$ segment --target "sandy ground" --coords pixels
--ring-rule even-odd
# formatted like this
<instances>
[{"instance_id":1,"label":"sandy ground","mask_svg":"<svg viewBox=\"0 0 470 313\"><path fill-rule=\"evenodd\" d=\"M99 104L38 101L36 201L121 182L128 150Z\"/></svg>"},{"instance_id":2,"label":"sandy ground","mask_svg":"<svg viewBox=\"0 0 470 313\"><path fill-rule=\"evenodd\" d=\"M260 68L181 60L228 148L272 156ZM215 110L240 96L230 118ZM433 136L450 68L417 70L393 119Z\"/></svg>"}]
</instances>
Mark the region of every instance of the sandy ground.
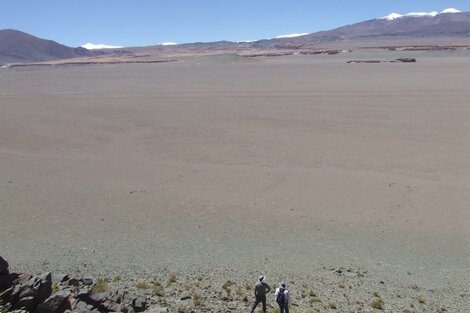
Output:
<instances>
[{"instance_id":1,"label":"sandy ground","mask_svg":"<svg viewBox=\"0 0 470 313\"><path fill-rule=\"evenodd\" d=\"M347 56L323 57L299 56L247 60L228 57L203 58L163 64L88 66L0 69L0 252L16 270L39 271L50 268L63 271L138 273L142 271L237 271L241 273L313 274L338 266L363 268L377 277L432 288L467 288L470 275L470 98L470 59L463 57L434 57L429 54L419 56L417 64L346 64Z\"/></svg>"}]
</instances>

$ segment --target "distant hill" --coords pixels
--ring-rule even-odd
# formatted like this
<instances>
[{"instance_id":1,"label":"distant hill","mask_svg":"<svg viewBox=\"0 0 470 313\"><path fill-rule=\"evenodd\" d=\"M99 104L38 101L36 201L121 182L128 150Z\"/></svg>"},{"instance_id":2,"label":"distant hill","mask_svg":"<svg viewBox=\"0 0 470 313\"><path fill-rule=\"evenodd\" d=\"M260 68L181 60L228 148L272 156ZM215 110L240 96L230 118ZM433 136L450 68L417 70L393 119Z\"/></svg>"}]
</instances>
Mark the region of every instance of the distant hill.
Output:
<instances>
[{"instance_id":1,"label":"distant hill","mask_svg":"<svg viewBox=\"0 0 470 313\"><path fill-rule=\"evenodd\" d=\"M42 61L62 59L92 55L92 53L86 49L82 48L71 48L51 40L45 40L17 30L5 29L7 30L0 30L0 64L23 62Z\"/></svg>"},{"instance_id":2,"label":"distant hill","mask_svg":"<svg viewBox=\"0 0 470 313\"><path fill-rule=\"evenodd\" d=\"M437 14L433 16L402 16L398 18L391 19L383 18L370 20L349 25L326 31L318 32L292 38L282 38L258 41L252 44L253 47L275 49L284 48L309 48L327 43L338 43L342 42L351 45L351 41L361 41L365 39L379 43L385 39L399 38L404 39L408 38L411 43L414 39L450 38L468 38L470 43L470 13L466 12L459 13L449 13Z\"/></svg>"},{"instance_id":3,"label":"distant hill","mask_svg":"<svg viewBox=\"0 0 470 313\"><path fill-rule=\"evenodd\" d=\"M383 18L374 19L340 27L335 29L291 37L268 39L251 42L232 42L228 41L210 42L200 42L175 45L158 45L143 47L130 47L89 51L84 48L71 48L50 40L46 40L15 30L0 30L0 64L60 60L83 56L101 56L92 60L84 60L80 62L151 62L163 57L169 58L174 55L209 54L237 53L254 56L289 54L299 50L303 53L313 53L327 50L338 54L340 50L371 47L377 48L414 47L429 49L445 49L451 46L457 47L470 46L470 12L459 12L454 9L447 9L440 13L435 12L427 13L412 13L404 15L393 13Z\"/></svg>"}]
</instances>

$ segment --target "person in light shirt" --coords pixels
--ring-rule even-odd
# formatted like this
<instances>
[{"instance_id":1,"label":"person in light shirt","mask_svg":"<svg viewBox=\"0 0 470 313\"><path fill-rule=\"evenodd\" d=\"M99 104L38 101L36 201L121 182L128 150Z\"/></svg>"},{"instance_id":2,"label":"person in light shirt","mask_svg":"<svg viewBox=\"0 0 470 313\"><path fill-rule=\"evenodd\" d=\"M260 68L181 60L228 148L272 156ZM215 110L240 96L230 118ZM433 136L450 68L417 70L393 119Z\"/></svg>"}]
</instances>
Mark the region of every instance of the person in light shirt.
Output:
<instances>
[{"instance_id":1,"label":"person in light shirt","mask_svg":"<svg viewBox=\"0 0 470 313\"><path fill-rule=\"evenodd\" d=\"M279 287L276 289L275 294L276 301L279 305L280 313L289 313L289 308L290 296L289 291L286 287L286 284L283 282L281 282Z\"/></svg>"}]
</instances>

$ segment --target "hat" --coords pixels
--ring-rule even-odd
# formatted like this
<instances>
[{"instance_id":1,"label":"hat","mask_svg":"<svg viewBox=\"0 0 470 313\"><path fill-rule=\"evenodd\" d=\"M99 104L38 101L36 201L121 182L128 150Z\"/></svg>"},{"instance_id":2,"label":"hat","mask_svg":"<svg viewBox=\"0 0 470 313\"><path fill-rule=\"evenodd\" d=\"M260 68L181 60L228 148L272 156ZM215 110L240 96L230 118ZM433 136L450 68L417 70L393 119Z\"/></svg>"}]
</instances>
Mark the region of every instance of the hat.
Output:
<instances>
[{"instance_id":1,"label":"hat","mask_svg":"<svg viewBox=\"0 0 470 313\"><path fill-rule=\"evenodd\" d=\"M262 275L260 276L259 277L259 281L263 281L265 277Z\"/></svg>"}]
</instances>

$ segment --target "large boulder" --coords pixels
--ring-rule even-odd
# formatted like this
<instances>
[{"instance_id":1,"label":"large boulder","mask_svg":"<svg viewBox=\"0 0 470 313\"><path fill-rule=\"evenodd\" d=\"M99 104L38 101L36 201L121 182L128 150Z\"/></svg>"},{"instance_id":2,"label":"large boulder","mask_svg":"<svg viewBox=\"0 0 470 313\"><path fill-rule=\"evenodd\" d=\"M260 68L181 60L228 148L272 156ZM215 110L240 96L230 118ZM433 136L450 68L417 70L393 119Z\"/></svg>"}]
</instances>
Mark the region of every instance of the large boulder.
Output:
<instances>
[{"instance_id":1,"label":"large boulder","mask_svg":"<svg viewBox=\"0 0 470 313\"><path fill-rule=\"evenodd\" d=\"M30 312L32 312L37 304L37 303L34 297L32 296L25 296L27 297L20 298L18 302L14 305L14 308L18 310L24 310Z\"/></svg>"},{"instance_id":2,"label":"large boulder","mask_svg":"<svg viewBox=\"0 0 470 313\"><path fill-rule=\"evenodd\" d=\"M66 310L70 310L71 308L69 298L71 297L71 293L68 291L61 291L51 296L42 303L37 306L34 313L62 313Z\"/></svg>"},{"instance_id":3,"label":"large boulder","mask_svg":"<svg viewBox=\"0 0 470 313\"><path fill-rule=\"evenodd\" d=\"M0 255L0 275L5 274L9 274L9 265L7 261L2 257Z\"/></svg>"},{"instance_id":4,"label":"large boulder","mask_svg":"<svg viewBox=\"0 0 470 313\"><path fill-rule=\"evenodd\" d=\"M25 309L29 311L34 311L38 304L42 303L51 296L52 292L52 281L50 272L42 275L33 277L24 284L23 285L17 284L9 296L7 302L11 303L14 309Z\"/></svg>"},{"instance_id":5,"label":"large boulder","mask_svg":"<svg viewBox=\"0 0 470 313\"><path fill-rule=\"evenodd\" d=\"M100 293L94 294L86 291L82 291L77 294L77 298L81 301L89 305L98 310L103 312L107 312L108 311L104 305L103 304L104 302L107 298L107 293Z\"/></svg>"},{"instance_id":6,"label":"large boulder","mask_svg":"<svg viewBox=\"0 0 470 313\"><path fill-rule=\"evenodd\" d=\"M9 271L9 265L7 261L2 257L0 255L0 292L5 290L11 287L11 281Z\"/></svg>"},{"instance_id":7,"label":"large boulder","mask_svg":"<svg viewBox=\"0 0 470 313\"><path fill-rule=\"evenodd\" d=\"M11 274L1 274L0 277L0 292L1 294L4 290L9 289L18 278L18 274L14 273L9 273Z\"/></svg>"}]
</instances>

